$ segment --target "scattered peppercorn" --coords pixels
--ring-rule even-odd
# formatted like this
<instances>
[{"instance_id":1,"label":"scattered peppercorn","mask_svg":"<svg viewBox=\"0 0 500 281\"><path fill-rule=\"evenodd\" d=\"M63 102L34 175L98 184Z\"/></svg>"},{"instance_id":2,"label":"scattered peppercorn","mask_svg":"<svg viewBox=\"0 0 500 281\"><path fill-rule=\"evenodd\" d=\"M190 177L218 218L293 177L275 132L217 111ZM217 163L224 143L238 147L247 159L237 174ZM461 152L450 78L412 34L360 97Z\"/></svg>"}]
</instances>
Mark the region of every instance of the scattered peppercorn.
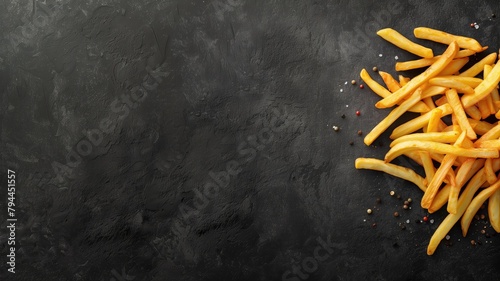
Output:
<instances>
[{"instance_id":1,"label":"scattered peppercorn","mask_svg":"<svg viewBox=\"0 0 500 281\"><path fill-rule=\"evenodd\" d=\"M405 205L409 205L409 201L407 200L405 200L403 204Z\"/></svg>"},{"instance_id":2,"label":"scattered peppercorn","mask_svg":"<svg viewBox=\"0 0 500 281\"><path fill-rule=\"evenodd\" d=\"M359 131L358 129L357 134L361 136L363 133L360 129Z\"/></svg>"},{"instance_id":3,"label":"scattered peppercorn","mask_svg":"<svg viewBox=\"0 0 500 281\"><path fill-rule=\"evenodd\" d=\"M394 214L394 217L399 217L399 213L398 212L394 212L393 216Z\"/></svg>"},{"instance_id":4,"label":"scattered peppercorn","mask_svg":"<svg viewBox=\"0 0 500 281\"><path fill-rule=\"evenodd\" d=\"M361 112L358 110L354 113L358 116L360 116Z\"/></svg>"},{"instance_id":5,"label":"scattered peppercorn","mask_svg":"<svg viewBox=\"0 0 500 281\"><path fill-rule=\"evenodd\" d=\"M411 200L413 199L409 198L406 200L410 203L413 201Z\"/></svg>"},{"instance_id":6,"label":"scattered peppercorn","mask_svg":"<svg viewBox=\"0 0 500 281\"><path fill-rule=\"evenodd\" d=\"M371 69L375 72L379 71L377 70L379 69L375 66Z\"/></svg>"},{"instance_id":7,"label":"scattered peppercorn","mask_svg":"<svg viewBox=\"0 0 500 281\"><path fill-rule=\"evenodd\" d=\"M350 140L349 145L353 146L355 144L353 143L355 142L351 141Z\"/></svg>"},{"instance_id":8,"label":"scattered peppercorn","mask_svg":"<svg viewBox=\"0 0 500 281\"><path fill-rule=\"evenodd\" d=\"M492 14L491 17L494 18L497 16L494 14Z\"/></svg>"},{"instance_id":9,"label":"scattered peppercorn","mask_svg":"<svg viewBox=\"0 0 500 281\"><path fill-rule=\"evenodd\" d=\"M367 213L370 214L372 214L372 209L367 209Z\"/></svg>"},{"instance_id":10,"label":"scattered peppercorn","mask_svg":"<svg viewBox=\"0 0 500 281\"><path fill-rule=\"evenodd\" d=\"M351 82L352 85L355 85L356 83L355 79L354 81L353 79Z\"/></svg>"},{"instance_id":11,"label":"scattered peppercorn","mask_svg":"<svg viewBox=\"0 0 500 281\"><path fill-rule=\"evenodd\" d=\"M346 115L345 117L345 114L342 114L341 118L344 119L345 119Z\"/></svg>"},{"instance_id":12,"label":"scattered peppercorn","mask_svg":"<svg viewBox=\"0 0 500 281\"><path fill-rule=\"evenodd\" d=\"M371 226L372 228L376 228L377 224L375 223L374 222Z\"/></svg>"},{"instance_id":13,"label":"scattered peppercorn","mask_svg":"<svg viewBox=\"0 0 500 281\"><path fill-rule=\"evenodd\" d=\"M481 234L485 234L487 232L483 229L479 232L481 232Z\"/></svg>"},{"instance_id":14,"label":"scattered peppercorn","mask_svg":"<svg viewBox=\"0 0 500 281\"><path fill-rule=\"evenodd\" d=\"M404 204L403 207L403 209L407 210L409 207L407 204Z\"/></svg>"},{"instance_id":15,"label":"scattered peppercorn","mask_svg":"<svg viewBox=\"0 0 500 281\"><path fill-rule=\"evenodd\" d=\"M382 201L381 198L377 198L376 201L379 205Z\"/></svg>"},{"instance_id":16,"label":"scattered peppercorn","mask_svg":"<svg viewBox=\"0 0 500 281\"><path fill-rule=\"evenodd\" d=\"M406 229L406 226L404 224L400 224L401 229L404 230Z\"/></svg>"},{"instance_id":17,"label":"scattered peppercorn","mask_svg":"<svg viewBox=\"0 0 500 281\"><path fill-rule=\"evenodd\" d=\"M398 199L402 198L400 197L402 196L398 194L396 197Z\"/></svg>"},{"instance_id":18,"label":"scattered peppercorn","mask_svg":"<svg viewBox=\"0 0 500 281\"><path fill-rule=\"evenodd\" d=\"M364 85L362 84L360 84L359 87L360 89L364 89Z\"/></svg>"},{"instance_id":19,"label":"scattered peppercorn","mask_svg":"<svg viewBox=\"0 0 500 281\"><path fill-rule=\"evenodd\" d=\"M472 240L470 241L471 245L475 246L476 245L476 241L474 240Z\"/></svg>"},{"instance_id":20,"label":"scattered peppercorn","mask_svg":"<svg viewBox=\"0 0 500 281\"><path fill-rule=\"evenodd\" d=\"M474 23L470 23L470 27L473 28L474 28L475 24Z\"/></svg>"},{"instance_id":21,"label":"scattered peppercorn","mask_svg":"<svg viewBox=\"0 0 500 281\"><path fill-rule=\"evenodd\" d=\"M481 214L480 217L481 220L484 220L486 216L483 214Z\"/></svg>"},{"instance_id":22,"label":"scattered peppercorn","mask_svg":"<svg viewBox=\"0 0 500 281\"><path fill-rule=\"evenodd\" d=\"M428 218L429 217L425 216L421 219L425 222L429 221L428 220Z\"/></svg>"},{"instance_id":23,"label":"scattered peppercorn","mask_svg":"<svg viewBox=\"0 0 500 281\"><path fill-rule=\"evenodd\" d=\"M395 195L395 192L394 191L390 191L390 195L393 196Z\"/></svg>"}]
</instances>

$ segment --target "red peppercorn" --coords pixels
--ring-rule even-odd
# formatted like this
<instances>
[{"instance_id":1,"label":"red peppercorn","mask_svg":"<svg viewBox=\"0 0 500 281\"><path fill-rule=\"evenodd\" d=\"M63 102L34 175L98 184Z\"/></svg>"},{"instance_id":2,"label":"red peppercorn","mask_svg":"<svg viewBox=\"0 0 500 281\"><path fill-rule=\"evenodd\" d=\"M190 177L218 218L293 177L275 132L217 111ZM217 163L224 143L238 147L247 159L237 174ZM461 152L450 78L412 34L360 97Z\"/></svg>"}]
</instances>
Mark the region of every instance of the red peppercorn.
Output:
<instances>
[{"instance_id":1,"label":"red peppercorn","mask_svg":"<svg viewBox=\"0 0 500 281\"><path fill-rule=\"evenodd\" d=\"M426 216L424 216L422 220L425 222L429 221L428 220L428 217Z\"/></svg>"},{"instance_id":2,"label":"red peppercorn","mask_svg":"<svg viewBox=\"0 0 500 281\"><path fill-rule=\"evenodd\" d=\"M473 27L475 26L474 23L470 23L470 27L474 28Z\"/></svg>"},{"instance_id":3,"label":"red peppercorn","mask_svg":"<svg viewBox=\"0 0 500 281\"><path fill-rule=\"evenodd\" d=\"M364 85L362 84L360 85L359 86L360 89L364 89Z\"/></svg>"},{"instance_id":4,"label":"red peppercorn","mask_svg":"<svg viewBox=\"0 0 500 281\"><path fill-rule=\"evenodd\" d=\"M360 114L361 114L359 110L354 113L358 116L360 116Z\"/></svg>"}]
</instances>

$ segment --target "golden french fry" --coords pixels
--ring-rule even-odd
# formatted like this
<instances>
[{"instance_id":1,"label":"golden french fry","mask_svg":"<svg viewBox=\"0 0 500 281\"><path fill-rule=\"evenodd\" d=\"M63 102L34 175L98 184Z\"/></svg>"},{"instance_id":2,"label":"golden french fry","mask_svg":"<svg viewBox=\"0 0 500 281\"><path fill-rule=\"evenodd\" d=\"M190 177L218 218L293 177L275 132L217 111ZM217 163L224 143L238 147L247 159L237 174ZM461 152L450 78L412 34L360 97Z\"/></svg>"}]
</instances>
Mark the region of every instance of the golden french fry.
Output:
<instances>
[{"instance_id":1,"label":"golden french fry","mask_svg":"<svg viewBox=\"0 0 500 281\"><path fill-rule=\"evenodd\" d=\"M407 77L402 76L404 75L399 75L399 82L401 86L403 86L407 84L411 79Z\"/></svg>"},{"instance_id":2,"label":"golden french fry","mask_svg":"<svg viewBox=\"0 0 500 281\"><path fill-rule=\"evenodd\" d=\"M491 140L500 138L500 123L499 121L496 125L484 134L478 139L475 141L474 146L478 147L481 143L487 140Z\"/></svg>"},{"instance_id":3,"label":"golden french fry","mask_svg":"<svg viewBox=\"0 0 500 281\"><path fill-rule=\"evenodd\" d=\"M490 158L488 159L486 159L484 167L485 169L485 174L487 182L491 185L496 182L497 178L493 169L492 163L492 159Z\"/></svg>"},{"instance_id":4,"label":"golden french fry","mask_svg":"<svg viewBox=\"0 0 500 281\"><path fill-rule=\"evenodd\" d=\"M467 148L455 147L451 145L428 141L405 141L407 142L402 142L395 145L389 150L385 156L385 161L390 162L394 159L402 154L410 151L421 150L430 152L435 153L448 154L457 156L461 156L473 158L499 158L499 151L495 149L487 148Z\"/></svg>"},{"instance_id":5,"label":"golden french fry","mask_svg":"<svg viewBox=\"0 0 500 281\"><path fill-rule=\"evenodd\" d=\"M473 77L477 75L483 71L485 65L489 65L494 63L496 61L497 55L496 53L492 53L487 56L472 66L467 70L459 74L459 76L466 77Z\"/></svg>"},{"instance_id":6,"label":"golden french fry","mask_svg":"<svg viewBox=\"0 0 500 281\"><path fill-rule=\"evenodd\" d=\"M402 104L391 111L386 118L385 118L380 122L365 136L364 141L365 145L371 145L375 139L379 136L395 121L403 114L420 101L422 90L418 88L413 95L409 99L402 102Z\"/></svg>"},{"instance_id":7,"label":"golden french fry","mask_svg":"<svg viewBox=\"0 0 500 281\"><path fill-rule=\"evenodd\" d=\"M458 73L461 68L469 62L469 58L467 57L463 58L460 58L452 60L439 74L439 76L443 76L452 75Z\"/></svg>"},{"instance_id":8,"label":"golden french fry","mask_svg":"<svg viewBox=\"0 0 500 281\"><path fill-rule=\"evenodd\" d=\"M490 196L488 204L488 214L491 226L492 226L497 233L500 233L500 190L497 190Z\"/></svg>"},{"instance_id":9,"label":"golden french fry","mask_svg":"<svg viewBox=\"0 0 500 281\"><path fill-rule=\"evenodd\" d=\"M498 139L494 139L496 140L485 140L480 143L477 145L476 146L480 148L492 148L499 149L500 151L500 140Z\"/></svg>"},{"instance_id":10,"label":"golden french fry","mask_svg":"<svg viewBox=\"0 0 500 281\"><path fill-rule=\"evenodd\" d=\"M491 115L492 114L496 114L498 110L497 105L496 107L495 101L499 101L500 103L500 98L499 93L497 88L495 87L490 94L485 99L488 105L489 110ZM485 65L483 71L484 78L485 77L487 77L490 73L493 67L490 65Z\"/></svg>"},{"instance_id":11,"label":"golden french fry","mask_svg":"<svg viewBox=\"0 0 500 281\"><path fill-rule=\"evenodd\" d=\"M495 193L500 187L500 179L493 184L489 187L483 190L471 201L462 217L461 222L462 233L464 237L466 236L468 229L473 218L483 203Z\"/></svg>"},{"instance_id":12,"label":"golden french fry","mask_svg":"<svg viewBox=\"0 0 500 281\"><path fill-rule=\"evenodd\" d=\"M420 151L419 153L422 164L422 165L424 168L425 173L426 177L425 178L428 183L430 183L435 174L435 168L431 158L430 153L429 153L425 151Z\"/></svg>"},{"instance_id":13,"label":"golden french fry","mask_svg":"<svg viewBox=\"0 0 500 281\"><path fill-rule=\"evenodd\" d=\"M446 97L448 101L448 102L453 109L454 114L457 118L458 124L459 124L461 129L467 133L467 137L474 140L478 137L477 136L470 124L461 103L457 93L455 89L451 89L447 91L446 92Z\"/></svg>"},{"instance_id":14,"label":"golden french fry","mask_svg":"<svg viewBox=\"0 0 500 281\"><path fill-rule=\"evenodd\" d=\"M443 181L448 172L451 168L453 164L457 157L456 155L446 154L443 161L437 170L427 188L422 198L421 203L422 208L427 209L429 208Z\"/></svg>"},{"instance_id":15,"label":"golden french fry","mask_svg":"<svg viewBox=\"0 0 500 281\"><path fill-rule=\"evenodd\" d=\"M441 132L421 133L417 133L404 135L396 139L390 143L390 148L397 144L402 142L414 140L423 141L431 141L445 143L454 143L457 139L459 137L460 133L456 131L451 131L447 132Z\"/></svg>"},{"instance_id":16,"label":"golden french fry","mask_svg":"<svg viewBox=\"0 0 500 281\"><path fill-rule=\"evenodd\" d=\"M450 78L444 77L436 77L429 80L429 84L431 85L444 87L457 89L456 90L460 93L467 94L474 94L474 89L470 86L458 80Z\"/></svg>"},{"instance_id":17,"label":"golden french fry","mask_svg":"<svg viewBox=\"0 0 500 281\"><path fill-rule=\"evenodd\" d=\"M395 128L390 137L391 139L395 139L418 130L424 127L428 122L430 118L430 113L428 112L407 122ZM452 113L453 109L449 104L444 104L444 105L437 107L442 110L442 115L443 117Z\"/></svg>"},{"instance_id":18,"label":"golden french fry","mask_svg":"<svg viewBox=\"0 0 500 281\"><path fill-rule=\"evenodd\" d=\"M399 62L396 63L395 68L396 71L405 71L429 66L442 56L435 56L435 57L427 59L425 58L411 61ZM465 58L474 54L475 54L475 52L470 50L461 50L457 52L457 53L454 60Z\"/></svg>"},{"instance_id":19,"label":"golden french fry","mask_svg":"<svg viewBox=\"0 0 500 281\"><path fill-rule=\"evenodd\" d=\"M476 106L472 105L470 107L464 108L464 111L473 119L478 121L481 120L481 114L479 110Z\"/></svg>"},{"instance_id":20,"label":"golden french fry","mask_svg":"<svg viewBox=\"0 0 500 281\"><path fill-rule=\"evenodd\" d=\"M435 96L440 94L444 94L447 89L446 87L434 86L431 85L425 89L422 95L422 99L423 99Z\"/></svg>"},{"instance_id":21,"label":"golden french fry","mask_svg":"<svg viewBox=\"0 0 500 281\"><path fill-rule=\"evenodd\" d=\"M480 121L469 118L468 119L468 120L470 124L476 133L476 134L481 135L483 135L493 128L495 125L489 123L485 121Z\"/></svg>"},{"instance_id":22,"label":"golden french fry","mask_svg":"<svg viewBox=\"0 0 500 281\"><path fill-rule=\"evenodd\" d=\"M386 72L382 71L378 71L379 74L383 80L390 92L395 92L401 88L401 87L398 81L390 74Z\"/></svg>"},{"instance_id":23,"label":"golden french fry","mask_svg":"<svg viewBox=\"0 0 500 281\"><path fill-rule=\"evenodd\" d=\"M394 176L411 182L418 186L424 192L426 188L425 179L423 178L412 170L408 168L389 163L385 163L384 161L378 159L368 158L357 158L355 161L355 165L356 169L367 169L381 171Z\"/></svg>"},{"instance_id":24,"label":"golden french fry","mask_svg":"<svg viewBox=\"0 0 500 281\"><path fill-rule=\"evenodd\" d=\"M391 107L395 105L409 95L419 87L438 74L444 69L455 56L458 50L458 46L456 42L452 42L440 58L429 67L422 73L417 76L411 80L404 86L399 90L391 95L383 99L376 103L376 108L386 108Z\"/></svg>"},{"instance_id":25,"label":"golden french fry","mask_svg":"<svg viewBox=\"0 0 500 281\"><path fill-rule=\"evenodd\" d=\"M456 214L458 206L458 197L461 189L466 182L475 174L482 168L485 162L485 159L475 159L469 158L458 168L458 172L456 174L456 186L450 186L448 197L448 202L447 211L452 214ZM438 209L442 206L434 205L434 200L433 203L429 209L434 208L438 208ZM441 204L438 200L437 204Z\"/></svg>"},{"instance_id":26,"label":"golden french fry","mask_svg":"<svg viewBox=\"0 0 500 281\"><path fill-rule=\"evenodd\" d=\"M390 96L392 93L373 79L366 70L367 69L362 69L360 73L360 76L367 86L378 95L383 98ZM420 113L427 112L430 110L423 102L419 101L418 101L416 105L409 109L410 112L415 112Z\"/></svg>"},{"instance_id":27,"label":"golden french fry","mask_svg":"<svg viewBox=\"0 0 500 281\"><path fill-rule=\"evenodd\" d=\"M489 74L475 89L475 93L472 95L464 95L462 98L462 105L466 108L476 103L480 100L484 98L489 94L490 94L493 89L498 86L498 84L500 81L500 63L497 63L493 68Z\"/></svg>"},{"instance_id":28,"label":"golden french fry","mask_svg":"<svg viewBox=\"0 0 500 281\"><path fill-rule=\"evenodd\" d=\"M475 52L481 52L485 49L476 40L467 37L454 35L439 30L423 27L418 27L414 29L414 34L416 38L429 40L432 41L448 45L452 43L452 42L456 42L460 48L469 49Z\"/></svg>"},{"instance_id":29,"label":"golden french fry","mask_svg":"<svg viewBox=\"0 0 500 281\"><path fill-rule=\"evenodd\" d=\"M427 48L411 41L393 29L388 28L377 31L377 35L381 36L382 38L395 45L402 49L421 57L426 58L430 58L434 57L432 49Z\"/></svg>"},{"instance_id":30,"label":"golden french fry","mask_svg":"<svg viewBox=\"0 0 500 281\"><path fill-rule=\"evenodd\" d=\"M487 118L490 114L490 110L488 104L487 98L490 96L488 95L483 99L478 101L476 104L479 110L481 115L481 119L483 119Z\"/></svg>"},{"instance_id":31,"label":"golden french fry","mask_svg":"<svg viewBox=\"0 0 500 281\"><path fill-rule=\"evenodd\" d=\"M441 120L442 114L442 110L438 108L436 108L430 111L431 115L428 123L426 133L435 132L437 132Z\"/></svg>"}]
</instances>

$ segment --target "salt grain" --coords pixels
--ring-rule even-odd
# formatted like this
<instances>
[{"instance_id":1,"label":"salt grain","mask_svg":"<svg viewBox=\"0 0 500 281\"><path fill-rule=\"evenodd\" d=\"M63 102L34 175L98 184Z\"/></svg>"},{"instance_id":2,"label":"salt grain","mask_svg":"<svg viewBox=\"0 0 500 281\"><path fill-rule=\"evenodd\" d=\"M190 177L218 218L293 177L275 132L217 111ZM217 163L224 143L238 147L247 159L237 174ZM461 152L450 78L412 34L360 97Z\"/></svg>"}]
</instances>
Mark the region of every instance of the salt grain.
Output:
<instances>
[{"instance_id":1,"label":"salt grain","mask_svg":"<svg viewBox=\"0 0 500 281\"><path fill-rule=\"evenodd\" d=\"M384 55L380 53L379 56L380 57L382 57Z\"/></svg>"},{"instance_id":2,"label":"salt grain","mask_svg":"<svg viewBox=\"0 0 500 281\"><path fill-rule=\"evenodd\" d=\"M400 58L397 56L394 57L396 61L397 60Z\"/></svg>"}]
</instances>

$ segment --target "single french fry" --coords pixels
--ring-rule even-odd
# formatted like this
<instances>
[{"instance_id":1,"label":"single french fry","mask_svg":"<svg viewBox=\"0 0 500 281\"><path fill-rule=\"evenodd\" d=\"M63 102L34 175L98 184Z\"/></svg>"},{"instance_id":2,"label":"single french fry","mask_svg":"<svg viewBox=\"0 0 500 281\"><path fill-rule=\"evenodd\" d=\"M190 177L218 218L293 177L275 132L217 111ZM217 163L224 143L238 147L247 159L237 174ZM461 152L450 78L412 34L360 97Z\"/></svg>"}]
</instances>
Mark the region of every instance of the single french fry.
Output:
<instances>
[{"instance_id":1,"label":"single french fry","mask_svg":"<svg viewBox=\"0 0 500 281\"><path fill-rule=\"evenodd\" d=\"M499 100L500 102L500 97L498 91L499 90L495 87L491 92L490 94L486 96L485 100L490 114L495 114L498 110L496 104L495 106L494 98L496 98L498 102ZM493 67L490 65L485 65L483 71L484 78L485 77L487 77L491 71Z\"/></svg>"},{"instance_id":2,"label":"single french fry","mask_svg":"<svg viewBox=\"0 0 500 281\"><path fill-rule=\"evenodd\" d=\"M452 42L456 42L460 48L469 49L475 52L482 52L484 49L482 45L474 39L462 36L453 35L439 30L423 27L418 27L414 29L414 34L416 38L429 40L432 41L448 45L452 43Z\"/></svg>"},{"instance_id":3,"label":"single french fry","mask_svg":"<svg viewBox=\"0 0 500 281\"><path fill-rule=\"evenodd\" d=\"M367 69L362 69L360 73L360 77L371 90L381 97L384 98L388 97L393 94L388 90L373 79L366 70ZM423 102L419 101L418 101L416 105L409 109L410 112L415 112L420 113L427 112L430 110Z\"/></svg>"},{"instance_id":4,"label":"single french fry","mask_svg":"<svg viewBox=\"0 0 500 281\"><path fill-rule=\"evenodd\" d=\"M446 77L436 77L429 80L429 84L431 85L444 87L457 89L456 90L460 93L467 94L474 94L474 89L470 86L458 80Z\"/></svg>"},{"instance_id":5,"label":"single french fry","mask_svg":"<svg viewBox=\"0 0 500 281\"><path fill-rule=\"evenodd\" d=\"M367 169L381 171L394 176L411 182L418 186L424 192L426 189L425 179L416 173L411 169L382 161L382 160L370 158L357 158L355 161L355 165L356 169Z\"/></svg>"},{"instance_id":6,"label":"single french fry","mask_svg":"<svg viewBox=\"0 0 500 281\"><path fill-rule=\"evenodd\" d=\"M477 136L470 124L463 108L457 93L455 89L451 89L447 91L446 92L446 97L448 101L448 102L453 109L453 111L456 117L461 129L467 133L467 137L474 140L478 137Z\"/></svg>"},{"instance_id":7,"label":"single french fry","mask_svg":"<svg viewBox=\"0 0 500 281\"><path fill-rule=\"evenodd\" d=\"M383 80L390 92L394 93L395 92L401 88L401 87L398 81L390 74L386 72L382 71L378 71L379 74Z\"/></svg>"},{"instance_id":8,"label":"single french fry","mask_svg":"<svg viewBox=\"0 0 500 281\"><path fill-rule=\"evenodd\" d=\"M490 196L488 204L488 214L491 226L492 226L497 233L500 233L500 190L497 190Z\"/></svg>"},{"instance_id":9,"label":"single french fry","mask_svg":"<svg viewBox=\"0 0 500 281\"><path fill-rule=\"evenodd\" d=\"M438 59L440 58L440 54L439 56L434 56L433 58L427 59L425 58L416 60L401 62L397 62L395 66L395 70L398 71L404 71L421 68L429 66L433 63ZM475 54L475 52L470 50L465 49L467 50L462 50L458 51L456 55L454 60L462 58L465 58L474 54Z\"/></svg>"},{"instance_id":10,"label":"single french fry","mask_svg":"<svg viewBox=\"0 0 500 281\"><path fill-rule=\"evenodd\" d=\"M474 146L477 147L484 141L489 140L497 139L500 138L500 123L499 121L496 125L487 132L480 137L480 138L475 141Z\"/></svg>"},{"instance_id":11,"label":"single french fry","mask_svg":"<svg viewBox=\"0 0 500 281\"><path fill-rule=\"evenodd\" d=\"M478 121L481 120L481 114L479 110L475 105L471 105L470 107L464 108L464 111L473 119Z\"/></svg>"},{"instance_id":12,"label":"single french fry","mask_svg":"<svg viewBox=\"0 0 500 281\"><path fill-rule=\"evenodd\" d=\"M422 98L422 100L427 106L431 111L433 109L437 107L436 106L434 103L433 99L430 97L426 97L428 98Z\"/></svg>"},{"instance_id":13,"label":"single french fry","mask_svg":"<svg viewBox=\"0 0 500 281\"><path fill-rule=\"evenodd\" d=\"M487 118L490 114L490 110L488 106L487 98L490 96L488 95L483 99L478 101L476 104L479 110L481 115L481 119L483 119Z\"/></svg>"},{"instance_id":14,"label":"single french fry","mask_svg":"<svg viewBox=\"0 0 500 281\"><path fill-rule=\"evenodd\" d=\"M475 89L475 93L472 95L464 95L462 98L462 105L466 108L476 103L480 100L484 98L489 94L490 94L493 89L498 86L498 84L500 81L500 63L497 63L493 68L489 74Z\"/></svg>"},{"instance_id":15,"label":"single french fry","mask_svg":"<svg viewBox=\"0 0 500 281\"><path fill-rule=\"evenodd\" d=\"M456 159L457 155L446 154L443 161L439 167L436 171L432 180L428 185L426 190L422 198L421 203L422 208L427 209L429 208L443 181L448 172L451 168L453 163Z\"/></svg>"},{"instance_id":16,"label":"single french fry","mask_svg":"<svg viewBox=\"0 0 500 281\"><path fill-rule=\"evenodd\" d=\"M433 163L432 159L429 153L425 151L420 151L419 153L418 151L422 164L423 168L424 166L425 176L426 174L425 178L428 183L430 183L431 182L436 170Z\"/></svg>"},{"instance_id":17,"label":"single french fry","mask_svg":"<svg viewBox=\"0 0 500 281\"><path fill-rule=\"evenodd\" d=\"M485 162L485 159L475 159L469 158L459 167L456 176L456 186L450 186L448 197L448 202L447 211L452 214L454 214L457 212L458 204L458 197L461 189L466 182L475 174L482 168ZM438 208L433 203L430 208ZM438 200L437 204L441 204Z\"/></svg>"},{"instance_id":18,"label":"single french fry","mask_svg":"<svg viewBox=\"0 0 500 281\"><path fill-rule=\"evenodd\" d=\"M439 123L441 120L442 114L442 110L440 109L436 108L430 111L431 115L427 126L427 133L433 132L437 132L438 131Z\"/></svg>"},{"instance_id":19,"label":"single french fry","mask_svg":"<svg viewBox=\"0 0 500 281\"><path fill-rule=\"evenodd\" d=\"M451 131L447 132L441 132L421 133L417 133L405 135L400 137L396 139L390 143L390 148L397 144L402 142L414 140L423 141L431 141L445 143L449 143L447 144L453 143L459 138L460 133L456 131Z\"/></svg>"},{"instance_id":20,"label":"single french fry","mask_svg":"<svg viewBox=\"0 0 500 281\"><path fill-rule=\"evenodd\" d=\"M404 75L399 75L399 82L401 86L402 87L408 83L411 79L407 77L402 76Z\"/></svg>"},{"instance_id":21,"label":"single french fry","mask_svg":"<svg viewBox=\"0 0 500 281\"><path fill-rule=\"evenodd\" d=\"M487 182L491 185L496 182L497 178L493 169L492 163L492 159L490 158L488 159L486 159L484 167L485 169L485 174Z\"/></svg>"},{"instance_id":22,"label":"single french fry","mask_svg":"<svg viewBox=\"0 0 500 281\"><path fill-rule=\"evenodd\" d=\"M413 92L419 87L430 79L434 77L442 71L449 63L455 56L458 50L458 46L456 42L452 42L440 58L429 67L422 73L417 76L411 80L404 86L399 90L391 95L377 102L376 105L377 108L386 108L391 107L395 105Z\"/></svg>"},{"instance_id":23,"label":"single french fry","mask_svg":"<svg viewBox=\"0 0 500 281\"><path fill-rule=\"evenodd\" d=\"M428 122L430 117L430 113L428 112L407 122L395 128L390 137L391 139L395 139L402 136L416 131L424 127ZM452 113L453 109L449 104L445 104L436 108L442 109L442 117L446 116Z\"/></svg>"},{"instance_id":24,"label":"single french fry","mask_svg":"<svg viewBox=\"0 0 500 281\"><path fill-rule=\"evenodd\" d=\"M457 156L461 156L473 158L499 158L499 151L495 149L487 148L470 148L468 149L459 147L455 147L451 145L428 141L405 141L407 142L402 142L395 145L388 151L384 158L385 162L390 162L397 157L406 152L418 150L422 150L435 153L448 154Z\"/></svg>"},{"instance_id":25,"label":"single french fry","mask_svg":"<svg viewBox=\"0 0 500 281\"><path fill-rule=\"evenodd\" d=\"M446 93L444 92L449 88L431 85L428 87L423 91L422 98L423 99L431 97L442 94Z\"/></svg>"},{"instance_id":26,"label":"single french fry","mask_svg":"<svg viewBox=\"0 0 500 281\"><path fill-rule=\"evenodd\" d=\"M439 76L453 75L458 73L461 68L469 62L469 58L467 57L463 58L460 58L452 60L439 74Z\"/></svg>"},{"instance_id":27,"label":"single french fry","mask_svg":"<svg viewBox=\"0 0 500 281\"><path fill-rule=\"evenodd\" d=\"M434 57L432 49L427 48L411 41L393 29L389 28L378 30L377 35L381 36L382 38L395 45L402 49L421 57L426 58L430 58Z\"/></svg>"},{"instance_id":28,"label":"single french fry","mask_svg":"<svg viewBox=\"0 0 500 281\"><path fill-rule=\"evenodd\" d=\"M483 190L471 201L462 217L461 222L462 233L465 238L469 227L472 220L474 216L480 208L482 204L496 192L500 187L500 180L498 180L489 187Z\"/></svg>"},{"instance_id":29,"label":"single french fry","mask_svg":"<svg viewBox=\"0 0 500 281\"><path fill-rule=\"evenodd\" d=\"M468 118L468 120L470 124L476 133L476 134L481 135L483 135L493 128L495 125L489 123L485 121L479 121L474 119Z\"/></svg>"},{"instance_id":30,"label":"single french fry","mask_svg":"<svg viewBox=\"0 0 500 281\"><path fill-rule=\"evenodd\" d=\"M365 136L364 141L365 145L371 145L375 139L379 136L395 121L403 114L420 101L422 90L418 88L413 95L409 99L402 102L402 104L391 111L386 118L385 118L380 122Z\"/></svg>"},{"instance_id":31,"label":"single french fry","mask_svg":"<svg viewBox=\"0 0 500 281\"><path fill-rule=\"evenodd\" d=\"M499 139L495 139L493 140L485 140L480 143L477 145L476 146L480 148L492 148L499 149L500 151L500 141Z\"/></svg>"},{"instance_id":32,"label":"single french fry","mask_svg":"<svg viewBox=\"0 0 500 281\"><path fill-rule=\"evenodd\" d=\"M493 64L496 60L497 59L497 55L496 53L492 53L482 59L478 62L465 71L459 74L459 76L466 77L474 77L476 76L483 71L485 65L489 65Z\"/></svg>"}]
</instances>

